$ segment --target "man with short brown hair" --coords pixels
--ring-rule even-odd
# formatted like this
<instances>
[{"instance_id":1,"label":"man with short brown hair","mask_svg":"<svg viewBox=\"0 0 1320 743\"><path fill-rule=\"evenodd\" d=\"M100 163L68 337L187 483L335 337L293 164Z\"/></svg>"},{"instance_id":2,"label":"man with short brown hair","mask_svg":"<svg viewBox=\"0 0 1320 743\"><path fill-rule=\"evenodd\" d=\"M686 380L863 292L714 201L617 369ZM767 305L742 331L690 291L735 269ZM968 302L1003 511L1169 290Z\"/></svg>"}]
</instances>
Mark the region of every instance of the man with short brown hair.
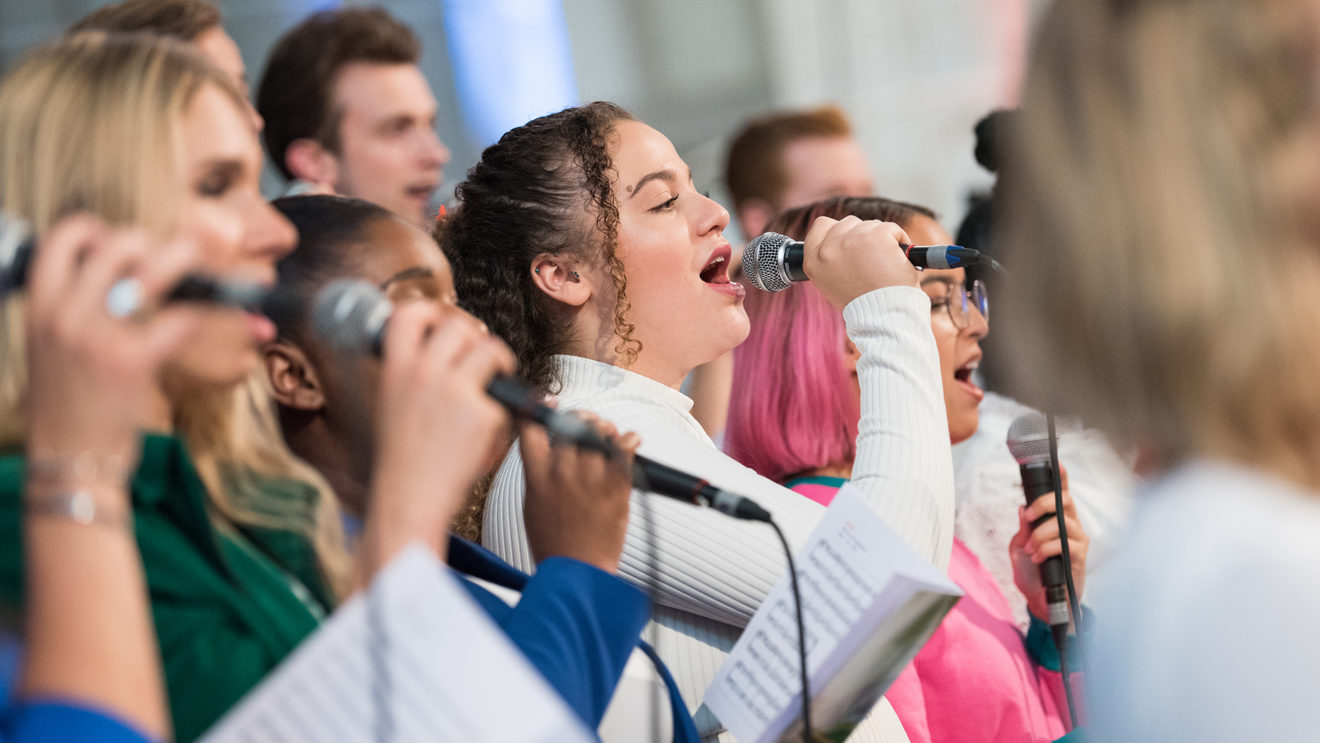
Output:
<instances>
[{"instance_id":1,"label":"man with short brown hair","mask_svg":"<svg viewBox=\"0 0 1320 743\"><path fill-rule=\"evenodd\" d=\"M761 233L779 211L804 205L833 196L874 194L874 185L868 161L859 143L853 138L851 126L845 114L836 106L828 105L813 110L797 111L777 111L747 123L735 137L729 151L725 174L734 212L745 237L749 239Z\"/></svg>"},{"instance_id":2,"label":"man with short brown hair","mask_svg":"<svg viewBox=\"0 0 1320 743\"><path fill-rule=\"evenodd\" d=\"M449 153L434 131L437 102L419 67L420 45L412 30L380 8L339 8L315 13L282 36L271 53L258 88L257 107L268 123L262 136L271 159L287 179L308 183L315 189L360 198L378 204L424 228L431 214L429 201L440 184Z\"/></svg>"},{"instance_id":3,"label":"man with short brown hair","mask_svg":"<svg viewBox=\"0 0 1320 743\"><path fill-rule=\"evenodd\" d=\"M834 196L874 194L874 186L869 164L860 144L853 138L851 125L841 108L831 105L805 111L777 111L746 123L735 136L726 161L725 179L732 201L732 211L745 240L761 234L778 212ZM694 401L692 414L713 438L721 435L727 419L733 364L731 352L694 370L686 391Z\"/></svg>"}]
</instances>

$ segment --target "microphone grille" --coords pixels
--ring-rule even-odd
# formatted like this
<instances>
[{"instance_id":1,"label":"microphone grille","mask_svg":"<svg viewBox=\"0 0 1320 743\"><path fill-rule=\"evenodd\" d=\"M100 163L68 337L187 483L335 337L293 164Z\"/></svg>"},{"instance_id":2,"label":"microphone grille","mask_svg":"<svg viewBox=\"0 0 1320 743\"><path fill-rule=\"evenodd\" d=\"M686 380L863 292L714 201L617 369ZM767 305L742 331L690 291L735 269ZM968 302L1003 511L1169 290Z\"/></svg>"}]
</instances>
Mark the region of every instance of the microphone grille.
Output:
<instances>
[{"instance_id":1,"label":"microphone grille","mask_svg":"<svg viewBox=\"0 0 1320 743\"><path fill-rule=\"evenodd\" d=\"M29 225L27 221L0 210L0 296L10 289L23 285L32 246L32 238Z\"/></svg>"},{"instance_id":2,"label":"microphone grille","mask_svg":"<svg viewBox=\"0 0 1320 743\"><path fill-rule=\"evenodd\" d=\"M787 289L791 284L781 264L781 255L783 247L791 239L778 233L769 232L758 236L749 241L744 248L742 270L745 277L757 288L767 292L778 292Z\"/></svg>"},{"instance_id":3,"label":"microphone grille","mask_svg":"<svg viewBox=\"0 0 1320 743\"><path fill-rule=\"evenodd\" d=\"M384 326L392 311L392 305L379 289L366 281L354 279L336 279L318 291L312 307L311 320L314 331L336 351L348 354L369 354L374 350Z\"/></svg>"},{"instance_id":4,"label":"microphone grille","mask_svg":"<svg viewBox=\"0 0 1320 743\"><path fill-rule=\"evenodd\" d=\"M1015 419L1008 429L1006 444L1012 455L1020 465L1044 462L1049 460L1049 446L1048 425L1044 415L1037 412L1030 412L1022 415Z\"/></svg>"}]
</instances>

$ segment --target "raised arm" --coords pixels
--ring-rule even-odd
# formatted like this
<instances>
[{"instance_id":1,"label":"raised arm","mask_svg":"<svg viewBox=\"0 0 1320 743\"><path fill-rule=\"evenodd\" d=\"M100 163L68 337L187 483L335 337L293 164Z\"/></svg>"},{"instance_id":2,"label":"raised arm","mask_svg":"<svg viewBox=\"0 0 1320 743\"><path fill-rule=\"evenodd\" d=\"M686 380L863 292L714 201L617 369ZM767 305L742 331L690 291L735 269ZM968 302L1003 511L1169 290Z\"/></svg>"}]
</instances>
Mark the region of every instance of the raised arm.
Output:
<instances>
[{"instance_id":1,"label":"raised arm","mask_svg":"<svg viewBox=\"0 0 1320 743\"><path fill-rule=\"evenodd\" d=\"M136 279L149 306L195 261L195 251L184 246L148 252L143 234L109 230L92 218L75 217L52 229L36 252L26 299L29 419L23 529L26 579L25 655L18 692L25 701L59 700L103 711L158 739L170 736L170 723L142 565L134 536L128 482L139 454L139 432L160 366L196 322L195 310L169 308L148 319L119 319L106 310L106 296L124 275ZM70 719L96 720L74 709Z\"/></svg>"},{"instance_id":2,"label":"raised arm","mask_svg":"<svg viewBox=\"0 0 1320 743\"><path fill-rule=\"evenodd\" d=\"M852 220L823 220L810 237L807 270L828 278L821 290L843 307L851 336L863 354L858 366L862 395L857 481L852 486L922 556L945 569L951 551L953 503L952 468L935 344L930 332L928 297L915 287L915 271L897 246L903 234L895 225ZM736 626L744 626L786 567L781 545L767 525L737 521L718 513L635 491L619 574L645 587L651 580L651 542L660 568L657 599L661 604ZM757 474L718 451L691 416L657 401L607 394L582 402L582 407L623 429L641 434L640 454L708 479L712 484L750 497L769 509L794 546L802 544L823 513L823 507ZM520 567L530 568L530 555L522 529L522 461L516 451L504 462L489 499L484 541ZM870 254L881 254L882 265L876 266Z\"/></svg>"}]
</instances>

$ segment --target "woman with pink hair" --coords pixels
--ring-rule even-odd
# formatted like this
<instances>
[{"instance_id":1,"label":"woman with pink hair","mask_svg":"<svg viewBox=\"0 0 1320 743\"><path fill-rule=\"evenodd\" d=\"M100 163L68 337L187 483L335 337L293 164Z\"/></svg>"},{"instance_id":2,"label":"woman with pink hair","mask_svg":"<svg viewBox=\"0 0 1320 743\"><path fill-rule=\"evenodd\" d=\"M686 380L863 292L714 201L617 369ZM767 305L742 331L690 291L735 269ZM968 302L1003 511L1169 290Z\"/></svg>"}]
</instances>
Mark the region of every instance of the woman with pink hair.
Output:
<instances>
[{"instance_id":1,"label":"woman with pink hair","mask_svg":"<svg viewBox=\"0 0 1320 743\"><path fill-rule=\"evenodd\" d=\"M1009 545L1016 583L1027 598L1032 621L1025 639L1018 628L1008 600L988 570L962 542L955 539L948 573L966 594L886 695L913 743L965 741L1051 741L1068 732L1067 709L1057 653L1050 638L1038 564L1062 551L1055 518L1032 530L1030 523L1054 512L1054 498L1046 497L1019 511L1020 529ZM749 338L735 350L735 381L725 444L727 453L756 471L826 506L851 475L860 413L857 368L860 355L846 334L842 315L809 283L799 283L777 294L749 290L745 304L752 323ZM950 439L955 444L975 434L982 393L971 377L981 356L980 341L988 332L988 302L980 281L968 282L964 269L922 271L919 284L931 299L931 326L937 345ZM953 241L927 208L876 197L840 197L784 212L769 228L799 240L816 217L877 219L899 224L915 244L948 244ZM1083 586L1088 542L1067 491L1065 475L1063 502L1077 590Z\"/></svg>"}]
</instances>

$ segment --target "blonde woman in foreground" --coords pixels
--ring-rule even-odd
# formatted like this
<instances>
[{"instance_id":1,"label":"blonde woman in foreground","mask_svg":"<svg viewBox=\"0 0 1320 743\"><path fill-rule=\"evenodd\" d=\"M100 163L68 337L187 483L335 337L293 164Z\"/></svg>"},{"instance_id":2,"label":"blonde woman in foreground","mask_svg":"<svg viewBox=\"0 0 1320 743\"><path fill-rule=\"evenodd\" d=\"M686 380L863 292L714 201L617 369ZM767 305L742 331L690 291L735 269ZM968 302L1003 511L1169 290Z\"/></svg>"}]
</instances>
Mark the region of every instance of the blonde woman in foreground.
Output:
<instances>
[{"instance_id":1,"label":"blonde woman in foreground","mask_svg":"<svg viewBox=\"0 0 1320 743\"><path fill-rule=\"evenodd\" d=\"M0 462L0 614L37 611L40 591L25 596L24 556L23 503L50 514L92 514L86 529L134 532L148 591L176 741L194 739L292 650L354 584L338 535L338 511L314 472L287 453L273 424L264 428L258 411L236 404L242 383L258 365L257 345L274 337L267 318L232 309L199 309L190 333L155 339L136 367L118 373L124 383L107 388L104 376L118 370L94 362L137 349L98 347L114 337L86 338L95 326L123 331L109 316L106 289L122 277L138 278L149 296L161 296L170 278L186 269L267 284L275 281L275 262L295 245L295 230L258 193L261 153L252 119L231 80L185 45L160 38L87 33L42 48L17 65L0 86L0 208L28 221L39 236L32 285L4 305L0 364ZM496 370L512 371L512 356L471 322L447 320L423 308L405 308L393 317L378 409L383 422L374 486L381 495L365 527L357 578L365 578L406 544L419 539L444 557L444 528L458 507L504 419L483 389ZM138 726L155 737L169 738L171 724L158 703L129 710ZM110 238L103 225L141 230L132 246ZM52 309L52 297L81 307L83 319ZM191 263L160 246L176 243L192 251ZM126 640L149 646L140 620ZM38 620L74 619L47 608ZM76 274L88 293L71 293ZM152 684L148 674L137 677L137 689ZM25 583L42 578L33 565ZM35 640L28 663L38 663ZM78 511L68 504L80 492Z\"/></svg>"},{"instance_id":2,"label":"blonde woman in foreground","mask_svg":"<svg viewBox=\"0 0 1320 743\"><path fill-rule=\"evenodd\" d=\"M1320 219L1320 7L1306 0L1211 1L1207 0L1056 2L1040 27L1022 106L1019 148L1008 184L1010 219L1006 261L1014 271L1007 312L1029 388L1043 390L1046 408L1075 411L1139 446L1148 482L1139 496L1129 533L1115 555L1111 600L1102 605L1089 660L1092 728L1102 741L1272 741L1315 739L1314 692L1320 685L1320 592L1320 387L1313 382L1320 360Z\"/></svg>"}]
</instances>

